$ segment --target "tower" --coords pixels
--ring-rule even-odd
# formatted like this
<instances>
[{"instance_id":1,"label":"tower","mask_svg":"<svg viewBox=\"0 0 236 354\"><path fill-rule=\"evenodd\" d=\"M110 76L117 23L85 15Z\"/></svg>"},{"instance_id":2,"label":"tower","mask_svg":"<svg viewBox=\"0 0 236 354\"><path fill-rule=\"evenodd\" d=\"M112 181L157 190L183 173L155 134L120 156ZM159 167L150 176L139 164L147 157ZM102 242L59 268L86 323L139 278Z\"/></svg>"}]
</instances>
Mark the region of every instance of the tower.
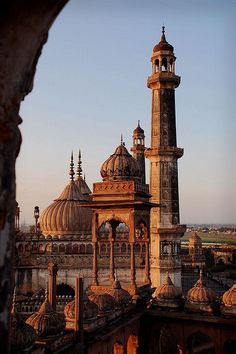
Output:
<instances>
[{"instance_id":1,"label":"tower","mask_svg":"<svg viewBox=\"0 0 236 354\"><path fill-rule=\"evenodd\" d=\"M136 129L134 129L132 139L133 137L133 146L131 147L131 151L133 154L133 156L138 163L140 167L141 173L141 181L144 186L146 183L145 164L145 157L144 153L145 149L145 138L144 131L140 126L140 121L138 121L138 125Z\"/></svg>"},{"instance_id":2,"label":"tower","mask_svg":"<svg viewBox=\"0 0 236 354\"><path fill-rule=\"evenodd\" d=\"M175 90L179 85L180 81L180 77L175 74L175 63L174 48L166 41L165 34L165 29L163 25L162 31L161 40L153 49L153 53L151 58L152 66L152 74L147 81L147 85L152 91L152 108L151 131L151 148L147 149L145 153L146 157L150 160L150 194L152 195L151 202L160 204L161 208L153 208L151 211L151 227L150 231L151 251L151 280L153 286L162 285L167 270L174 284L181 287L181 271L180 248L180 237L184 234L186 227L179 224L179 207L178 184L178 166L177 161L183 154L183 149L177 147L176 134L175 107Z\"/></svg>"}]
</instances>

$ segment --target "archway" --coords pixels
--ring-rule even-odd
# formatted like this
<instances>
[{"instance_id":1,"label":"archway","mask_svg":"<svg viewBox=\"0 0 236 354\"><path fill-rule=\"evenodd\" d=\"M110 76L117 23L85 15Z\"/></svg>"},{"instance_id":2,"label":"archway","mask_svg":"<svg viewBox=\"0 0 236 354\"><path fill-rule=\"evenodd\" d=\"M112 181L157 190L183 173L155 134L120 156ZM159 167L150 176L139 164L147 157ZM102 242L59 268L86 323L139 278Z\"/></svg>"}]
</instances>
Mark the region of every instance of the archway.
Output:
<instances>
[{"instance_id":1,"label":"archway","mask_svg":"<svg viewBox=\"0 0 236 354\"><path fill-rule=\"evenodd\" d=\"M137 354L138 346L138 337L136 335L132 334L128 337L127 346L127 354Z\"/></svg>"},{"instance_id":2,"label":"archway","mask_svg":"<svg viewBox=\"0 0 236 354\"><path fill-rule=\"evenodd\" d=\"M187 347L186 354L192 354L196 353L201 354L215 354L214 344L212 339L207 335L199 331L198 331L189 336L187 340Z\"/></svg>"}]
</instances>

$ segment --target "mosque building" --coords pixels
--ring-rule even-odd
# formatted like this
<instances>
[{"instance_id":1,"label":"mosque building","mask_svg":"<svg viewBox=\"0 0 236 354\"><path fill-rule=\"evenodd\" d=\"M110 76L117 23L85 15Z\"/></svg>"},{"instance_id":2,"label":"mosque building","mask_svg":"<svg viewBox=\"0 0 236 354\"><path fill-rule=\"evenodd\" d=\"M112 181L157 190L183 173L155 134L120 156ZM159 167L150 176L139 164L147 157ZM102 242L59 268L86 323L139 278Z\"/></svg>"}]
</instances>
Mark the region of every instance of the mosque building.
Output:
<instances>
[{"instance_id":1,"label":"mosque building","mask_svg":"<svg viewBox=\"0 0 236 354\"><path fill-rule=\"evenodd\" d=\"M139 123L133 132L132 156L128 151L122 138L114 152L103 163L100 170L102 181L94 183L92 192L82 176L81 152L79 152L76 178L73 153L70 160L69 182L59 196L39 216L39 208L35 209L35 232L25 233L19 230L19 220L16 220L16 293L14 297L12 315L12 352L47 353L130 354L186 354L190 353L231 354L236 353L236 289L234 285L224 293L222 299L209 287L202 270L196 283L184 294L182 290L181 276L180 239L187 227L180 224L178 186L178 160L183 154L183 149L177 147L175 111L175 90L180 82L180 77L175 74L175 61L174 48L167 42L163 26L160 42L154 47L151 59L152 74L146 83L152 92L151 148L145 148L145 134ZM204 263L200 238L195 233L190 240L188 260L201 268ZM150 184L146 184L145 157L150 160ZM59 287L65 293L59 294Z\"/></svg>"}]
</instances>

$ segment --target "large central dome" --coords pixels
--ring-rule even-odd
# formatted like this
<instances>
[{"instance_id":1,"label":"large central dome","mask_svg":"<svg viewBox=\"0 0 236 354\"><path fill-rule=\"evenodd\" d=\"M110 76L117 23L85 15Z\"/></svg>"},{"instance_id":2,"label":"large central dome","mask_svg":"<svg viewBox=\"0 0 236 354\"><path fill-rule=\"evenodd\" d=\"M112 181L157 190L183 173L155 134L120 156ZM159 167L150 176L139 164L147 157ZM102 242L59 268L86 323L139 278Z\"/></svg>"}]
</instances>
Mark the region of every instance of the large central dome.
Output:
<instances>
[{"instance_id":1,"label":"large central dome","mask_svg":"<svg viewBox=\"0 0 236 354\"><path fill-rule=\"evenodd\" d=\"M40 218L40 227L43 235L56 235L60 236L65 235L78 235L82 233L91 234L91 229L92 213L90 208L81 206L78 204L85 204L89 199L89 188L84 180L79 174L77 180L74 180L73 157L72 155L71 164L71 168L70 172L71 180L69 183L64 189L58 198L44 210Z\"/></svg>"},{"instance_id":2,"label":"large central dome","mask_svg":"<svg viewBox=\"0 0 236 354\"><path fill-rule=\"evenodd\" d=\"M102 177L103 177L103 181L128 180L138 179L139 181L141 178L141 171L139 166L137 162L128 151L125 146L123 142L116 148L114 153L102 164L100 172Z\"/></svg>"}]
</instances>

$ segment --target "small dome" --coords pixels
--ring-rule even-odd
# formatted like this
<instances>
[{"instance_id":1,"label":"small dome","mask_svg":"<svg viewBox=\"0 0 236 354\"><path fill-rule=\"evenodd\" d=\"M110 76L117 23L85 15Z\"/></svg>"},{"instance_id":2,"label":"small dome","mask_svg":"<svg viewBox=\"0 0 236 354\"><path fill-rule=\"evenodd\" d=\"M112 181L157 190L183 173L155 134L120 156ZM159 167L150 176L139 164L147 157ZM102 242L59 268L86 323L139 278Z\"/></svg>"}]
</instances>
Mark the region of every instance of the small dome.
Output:
<instances>
[{"instance_id":1,"label":"small dome","mask_svg":"<svg viewBox=\"0 0 236 354\"><path fill-rule=\"evenodd\" d=\"M136 160L132 156L125 147L122 141L121 144L117 147L115 151L102 165L100 173L103 178L103 181L109 180L113 181L118 180L124 180L141 179L141 171L139 166Z\"/></svg>"},{"instance_id":2,"label":"small dome","mask_svg":"<svg viewBox=\"0 0 236 354\"><path fill-rule=\"evenodd\" d=\"M100 313L111 311L115 309L116 305L114 298L110 295L106 293L100 294L102 293L95 293L93 292L89 294L88 295L89 300L97 305Z\"/></svg>"},{"instance_id":3,"label":"small dome","mask_svg":"<svg viewBox=\"0 0 236 354\"><path fill-rule=\"evenodd\" d=\"M134 129L133 134L133 136L140 135L144 135L144 131L140 126L140 121L138 121L138 126Z\"/></svg>"},{"instance_id":4,"label":"small dome","mask_svg":"<svg viewBox=\"0 0 236 354\"><path fill-rule=\"evenodd\" d=\"M200 236L195 232L194 231L189 239L189 247L203 246L202 245L202 240Z\"/></svg>"},{"instance_id":5,"label":"small dome","mask_svg":"<svg viewBox=\"0 0 236 354\"><path fill-rule=\"evenodd\" d=\"M178 299L182 297L182 293L181 289L175 286L171 280L168 274L164 283L164 284L156 289L153 295L153 298L155 298L159 300L171 300Z\"/></svg>"},{"instance_id":6,"label":"small dome","mask_svg":"<svg viewBox=\"0 0 236 354\"><path fill-rule=\"evenodd\" d=\"M172 45L169 44L166 40L164 26L162 28L162 34L160 42L153 48L153 52L164 51L169 51L173 52L174 49Z\"/></svg>"},{"instance_id":7,"label":"small dome","mask_svg":"<svg viewBox=\"0 0 236 354\"><path fill-rule=\"evenodd\" d=\"M223 302L226 307L230 307L235 306L236 308L236 285L235 283L232 287L223 294Z\"/></svg>"},{"instance_id":8,"label":"small dome","mask_svg":"<svg viewBox=\"0 0 236 354\"><path fill-rule=\"evenodd\" d=\"M65 327L65 320L63 315L56 313L53 309L51 305L46 298L45 300L38 311L30 316L26 321L27 324L34 328L35 331L38 336L47 337L47 336L59 334Z\"/></svg>"},{"instance_id":9,"label":"small dome","mask_svg":"<svg viewBox=\"0 0 236 354\"><path fill-rule=\"evenodd\" d=\"M211 289L206 287L203 281L202 274L202 272L201 271L199 280L196 283L193 288L190 289L187 294L187 301L191 303L202 304L209 304L214 302L216 298L216 296L215 292Z\"/></svg>"},{"instance_id":10,"label":"small dome","mask_svg":"<svg viewBox=\"0 0 236 354\"><path fill-rule=\"evenodd\" d=\"M31 326L24 322L22 318L18 312L17 311L15 301L15 294L14 292L13 305L12 313L11 330L11 352L25 351L29 351L32 347L36 339L36 334L34 330Z\"/></svg>"},{"instance_id":11,"label":"small dome","mask_svg":"<svg viewBox=\"0 0 236 354\"><path fill-rule=\"evenodd\" d=\"M115 301L117 306L125 306L131 303L132 298L128 291L124 290L121 286L120 282L116 279L113 283L112 287L106 292L113 297Z\"/></svg>"},{"instance_id":12,"label":"small dome","mask_svg":"<svg viewBox=\"0 0 236 354\"><path fill-rule=\"evenodd\" d=\"M84 309L83 307L84 313L84 319L90 319L96 317L98 314L98 307L94 302L90 301L86 295L84 297ZM67 320L68 319L74 319L75 317L75 300L73 300L67 304L64 309L64 314Z\"/></svg>"}]
</instances>

